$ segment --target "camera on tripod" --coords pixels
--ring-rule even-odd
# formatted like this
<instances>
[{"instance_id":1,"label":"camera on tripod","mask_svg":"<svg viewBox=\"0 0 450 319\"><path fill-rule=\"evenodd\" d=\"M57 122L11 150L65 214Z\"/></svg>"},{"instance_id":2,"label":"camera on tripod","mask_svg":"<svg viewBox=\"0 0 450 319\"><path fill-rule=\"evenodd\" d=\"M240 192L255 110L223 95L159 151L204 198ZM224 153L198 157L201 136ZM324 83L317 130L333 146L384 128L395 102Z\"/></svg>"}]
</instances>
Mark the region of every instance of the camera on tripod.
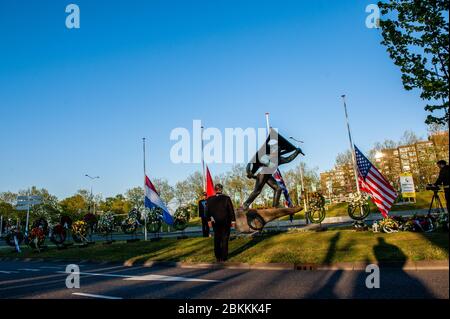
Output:
<instances>
[{"instance_id":1,"label":"camera on tripod","mask_svg":"<svg viewBox=\"0 0 450 319\"><path fill-rule=\"evenodd\" d=\"M427 184L426 189L426 190L430 190L434 192L433 196L431 200L428 212L429 216L432 212L439 213L444 213L445 211L444 209L438 193L440 189L440 187L436 185L432 184Z\"/></svg>"},{"instance_id":2,"label":"camera on tripod","mask_svg":"<svg viewBox=\"0 0 450 319\"><path fill-rule=\"evenodd\" d=\"M426 190L430 190L436 192L438 192L440 189L440 187L436 185L432 184L427 184L426 189Z\"/></svg>"}]
</instances>

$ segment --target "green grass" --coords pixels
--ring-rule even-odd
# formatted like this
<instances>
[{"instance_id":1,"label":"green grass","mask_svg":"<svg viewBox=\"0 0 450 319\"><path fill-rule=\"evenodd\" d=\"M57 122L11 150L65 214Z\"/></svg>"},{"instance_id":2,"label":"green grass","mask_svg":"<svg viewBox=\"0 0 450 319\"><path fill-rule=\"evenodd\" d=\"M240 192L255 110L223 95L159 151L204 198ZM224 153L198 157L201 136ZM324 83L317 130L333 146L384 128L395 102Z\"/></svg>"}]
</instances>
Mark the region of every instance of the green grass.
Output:
<instances>
[{"instance_id":1,"label":"green grass","mask_svg":"<svg viewBox=\"0 0 450 319\"><path fill-rule=\"evenodd\" d=\"M431 260L448 260L449 242L448 233L414 233L408 232L389 234L376 234L369 232L357 232L350 230L331 230L323 232L299 232L268 235L254 239L244 238L237 238L231 241L229 246L230 254L229 261L253 263L263 262L268 263L328 263L357 261L366 262L382 261ZM107 261L123 262L128 261L134 262L151 260L156 261L213 262L213 242L211 238L190 238L185 240L163 239L158 242L141 242L130 243L120 242L109 245L98 244L84 248L75 247L64 250L59 250L52 248L40 253L34 252L28 248L23 249L22 257ZM19 256L10 249L1 249L0 257L16 257Z\"/></svg>"}]
</instances>

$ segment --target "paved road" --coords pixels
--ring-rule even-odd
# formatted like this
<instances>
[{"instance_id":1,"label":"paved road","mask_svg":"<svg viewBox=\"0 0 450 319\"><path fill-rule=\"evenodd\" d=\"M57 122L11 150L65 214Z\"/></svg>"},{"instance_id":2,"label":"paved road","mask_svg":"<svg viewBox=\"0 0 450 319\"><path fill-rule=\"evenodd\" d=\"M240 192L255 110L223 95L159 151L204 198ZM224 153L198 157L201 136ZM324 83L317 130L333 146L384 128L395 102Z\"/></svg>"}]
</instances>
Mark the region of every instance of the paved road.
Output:
<instances>
[{"instance_id":1,"label":"paved road","mask_svg":"<svg viewBox=\"0 0 450 319\"><path fill-rule=\"evenodd\" d=\"M449 298L449 270L411 271L404 271L396 269L381 269L381 289L369 289L365 287L366 273L361 271L276 271L272 270L200 269L170 268L157 267L149 268L140 266L130 267L107 264L80 264L80 289L67 289L65 283L67 274L64 273L66 265L62 263L42 262L2 261L0 265L0 298L35 298L39 299L52 298L98 298L109 299L156 298L179 299L241 298L245 299L254 298L284 298L296 299L301 298L389 298Z\"/></svg>"}]
</instances>

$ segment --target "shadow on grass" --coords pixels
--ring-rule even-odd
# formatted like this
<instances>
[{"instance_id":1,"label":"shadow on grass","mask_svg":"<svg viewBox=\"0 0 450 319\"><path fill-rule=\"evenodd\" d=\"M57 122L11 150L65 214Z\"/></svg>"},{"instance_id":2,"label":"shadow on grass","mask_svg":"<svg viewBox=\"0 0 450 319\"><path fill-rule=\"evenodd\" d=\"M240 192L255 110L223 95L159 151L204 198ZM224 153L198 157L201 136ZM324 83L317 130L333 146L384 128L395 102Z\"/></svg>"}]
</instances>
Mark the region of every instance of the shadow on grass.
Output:
<instances>
[{"instance_id":1,"label":"shadow on grass","mask_svg":"<svg viewBox=\"0 0 450 319\"><path fill-rule=\"evenodd\" d=\"M276 233L268 233L266 234L259 235L255 237L254 237L248 242L234 250L229 253L228 258L229 259L230 259L239 255L249 249L253 247L263 241L278 234Z\"/></svg>"}]
</instances>

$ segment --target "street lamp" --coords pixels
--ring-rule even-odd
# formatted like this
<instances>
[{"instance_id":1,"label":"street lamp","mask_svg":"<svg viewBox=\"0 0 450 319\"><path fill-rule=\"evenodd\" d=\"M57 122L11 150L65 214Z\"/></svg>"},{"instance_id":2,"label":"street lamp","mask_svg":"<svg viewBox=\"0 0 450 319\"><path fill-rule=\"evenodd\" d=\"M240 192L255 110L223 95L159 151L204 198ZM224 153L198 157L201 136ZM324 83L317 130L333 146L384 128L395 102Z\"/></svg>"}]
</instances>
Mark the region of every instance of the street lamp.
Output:
<instances>
[{"instance_id":1,"label":"street lamp","mask_svg":"<svg viewBox=\"0 0 450 319\"><path fill-rule=\"evenodd\" d=\"M95 214L95 202L93 196L93 187L91 183L91 199L93 206L93 214ZM88 174L85 174L85 177L87 177L91 179L91 181L96 180L94 179L98 179L101 177L97 176L93 177Z\"/></svg>"}]
</instances>

